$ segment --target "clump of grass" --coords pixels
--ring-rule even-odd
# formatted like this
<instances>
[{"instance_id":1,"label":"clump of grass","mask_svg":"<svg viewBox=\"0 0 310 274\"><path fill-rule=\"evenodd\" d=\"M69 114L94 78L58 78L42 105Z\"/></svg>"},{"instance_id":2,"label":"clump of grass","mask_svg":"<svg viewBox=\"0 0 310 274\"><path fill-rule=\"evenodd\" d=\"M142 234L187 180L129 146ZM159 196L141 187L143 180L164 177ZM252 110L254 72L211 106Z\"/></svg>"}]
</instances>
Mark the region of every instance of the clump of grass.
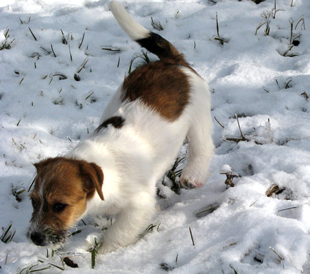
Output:
<instances>
[{"instance_id":1,"label":"clump of grass","mask_svg":"<svg viewBox=\"0 0 310 274\"><path fill-rule=\"evenodd\" d=\"M29 24L31 19L31 14L28 18L28 20L21 20L23 19L19 18L21 24Z\"/></svg>"},{"instance_id":2,"label":"clump of grass","mask_svg":"<svg viewBox=\"0 0 310 274\"><path fill-rule=\"evenodd\" d=\"M174 165L172 167L168 172L166 176L167 176L172 182L177 183L177 178L181 175L182 171L182 169L177 169L180 164L185 160L185 157L180 158L178 157L175 161Z\"/></svg>"},{"instance_id":3,"label":"clump of grass","mask_svg":"<svg viewBox=\"0 0 310 274\"><path fill-rule=\"evenodd\" d=\"M39 261L37 262L32 264L22 269L21 270L21 271L17 273L20 274L25 274L38 272L50 269L52 267L49 265L43 266L39 266L41 261Z\"/></svg>"},{"instance_id":4,"label":"clump of grass","mask_svg":"<svg viewBox=\"0 0 310 274\"><path fill-rule=\"evenodd\" d=\"M300 23L301 23L301 30L305 30L305 21L303 17L296 23L295 28L294 26L294 22L292 18L290 20L290 40L288 48L283 54L279 53L283 56L286 57L294 57L299 55L296 53L292 53L291 51L293 48L294 47L299 45L300 43L301 33L294 33L294 29L295 31Z\"/></svg>"},{"instance_id":5,"label":"clump of grass","mask_svg":"<svg viewBox=\"0 0 310 274\"><path fill-rule=\"evenodd\" d=\"M292 84L293 79L290 77L288 78L284 81L283 86L280 85L278 80L276 77L275 80L277 85L280 90L283 89L287 89L292 88L293 85Z\"/></svg>"},{"instance_id":6,"label":"clump of grass","mask_svg":"<svg viewBox=\"0 0 310 274\"><path fill-rule=\"evenodd\" d=\"M87 57L79 67L77 70L78 71L74 74L74 78L76 81L80 81L81 79L79 75L79 74L85 67L89 60Z\"/></svg>"},{"instance_id":7,"label":"clump of grass","mask_svg":"<svg viewBox=\"0 0 310 274\"><path fill-rule=\"evenodd\" d=\"M112 46L101 46L101 49L105 51L107 51L113 53L120 53L122 52L121 48Z\"/></svg>"},{"instance_id":8,"label":"clump of grass","mask_svg":"<svg viewBox=\"0 0 310 274\"><path fill-rule=\"evenodd\" d=\"M177 194L180 194L181 185L179 182L179 178L182 172L182 170L179 166L185 159L185 157L181 157L181 158L178 157L175 161L172 167L165 175L162 181L162 184L165 186L169 186L171 190ZM170 180L171 184L168 185L165 181L166 176ZM159 194L160 198L161 196ZM162 198L166 198L164 197L162 197Z\"/></svg>"},{"instance_id":9,"label":"clump of grass","mask_svg":"<svg viewBox=\"0 0 310 274\"><path fill-rule=\"evenodd\" d=\"M207 206L203 208L197 213L194 215L198 218L201 218L206 216L212 213L217 209L219 208L219 204L215 203L216 204L212 204Z\"/></svg>"},{"instance_id":10,"label":"clump of grass","mask_svg":"<svg viewBox=\"0 0 310 274\"><path fill-rule=\"evenodd\" d=\"M281 9L277 9L277 5L276 0L274 0L274 6L271 11L263 12L264 13L260 16L264 19L264 21L260 23L256 30L255 35L257 35L258 30L263 26L265 25L265 29L264 33L267 37L270 33L270 28L271 18L275 19L276 17L277 12L281 11L285 11Z\"/></svg>"},{"instance_id":11,"label":"clump of grass","mask_svg":"<svg viewBox=\"0 0 310 274\"><path fill-rule=\"evenodd\" d=\"M175 268L166 263L161 263L160 266L161 269L168 272L169 271L171 271Z\"/></svg>"},{"instance_id":12,"label":"clump of grass","mask_svg":"<svg viewBox=\"0 0 310 274\"><path fill-rule=\"evenodd\" d=\"M68 44L68 41L64 34L63 30L61 29L60 29L62 36L62 43L66 45ZM69 37L69 34L68 35Z\"/></svg>"},{"instance_id":13,"label":"clump of grass","mask_svg":"<svg viewBox=\"0 0 310 274\"><path fill-rule=\"evenodd\" d=\"M75 100L75 104L79 109L83 109L83 104L78 102L78 100Z\"/></svg>"},{"instance_id":14,"label":"clump of grass","mask_svg":"<svg viewBox=\"0 0 310 274\"><path fill-rule=\"evenodd\" d=\"M221 45L224 45L224 43L228 43L229 41L229 40L220 36L219 30L218 15L216 12L216 29L217 35L215 36L214 37L215 40L219 41Z\"/></svg>"},{"instance_id":15,"label":"clump of grass","mask_svg":"<svg viewBox=\"0 0 310 274\"><path fill-rule=\"evenodd\" d=\"M282 85L282 83L280 84L278 79L276 77L275 80L276 84L279 90L292 88L293 86L292 81L294 80L290 77L286 79ZM271 91L265 87L262 88L268 93Z\"/></svg>"},{"instance_id":16,"label":"clump of grass","mask_svg":"<svg viewBox=\"0 0 310 274\"><path fill-rule=\"evenodd\" d=\"M97 238L94 238L94 242L93 246L89 249L89 251L91 254L91 268L94 269L96 262L96 257L100 248L102 244L102 242L97 243Z\"/></svg>"},{"instance_id":17,"label":"clump of grass","mask_svg":"<svg viewBox=\"0 0 310 274\"><path fill-rule=\"evenodd\" d=\"M39 60L41 56L38 52L34 52L30 55L28 56L31 58L37 58L35 59Z\"/></svg>"},{"instance_id":18,"label":"clump of grass","mask_svg":"<svg viewBox=\"0 0 310 274\"><path fill-rule=\"evenodd\" d=\"M25 145L21 143L18 145L14 139L13 137L12 140L12 141L17 148L21 151L22 151L27 147L23 146ZM19 124L18 122L17 127Z\"/></svg>"},{"instance_id":19,"label":"clump of grass","mask_svg":"<svg viewBox=\"0 0 310 274\"><path fill-rule=\"evenodd\" d=\"M12 241L13 237L15 236L16 230L14 229L13 231L12 226L13 225L11 221L9 224L4 230L0 238L0 239L3 243L7 243L11 241Z\"/></svg>"},{"instance_id":20,"label":"clump of grass","mask_svg":"<svg viewBox=\"0 0 310 274\"><path fill-rule=\"evenodd\" d=\"M23 187L19 188L15 187L14 188L12 184L12 194L15 198L17 202L21 202L22 200L23 199L19 196L27 190Z\"/></svg>"},{"instance_id":21,"label":"clump of grass","mask_svg":"<svg viewBox=\"0 0 310 274\"><path fill-rule=\"evenodd\" d=\"M53 104L56 105L64 105L64 101L63 97L59 96L61 97L59 97L53 101Z\"/></svg>"},{"instance_id":22,"label":"clump of grass","mask_svg":"<svg viewBox=\"0 0 310 274\"><path fill-rule=\"evenodd\" d=\"M85 35L85 31L82 36L82 38L78 48L80 49L84 41Z\"/></svg>"},{"instance_id":23,"label":"clump of grass","mask_svg":"<svg viewBox=\"0 0 310 274\"><path fill-rule=\"evenodd\" d=\"M128 70L128 74L130 74L132 72L133 68L133 64L136 59L140 59L143 61L139 63L136 67L142 66L142 65L150 63L151 61L146 51L142 50L142 53L140 54L135 54L132 58L130 62L129 68Z\"/></svg>"},{"instance_id":24,"label":"clump of grass","mask_svg":"<svg viewBox=\"0 0 310 274\"><path fill-rule=\"evenodd\" d=\"M145 231L146 233L153 232L154 228L158 227L157 228L156 230L159 231L159 228L161 224L160 222L158 225L151 224L147 227Z\"/></svg>"},{"instance_id":25,"label":"clump of grass","mask_svg":"<svg viewBox=\"0 0 310 274\"><path fill-rule=\"evenodd\" d=\"M239 122L238 116L239 115L235 114L235 119L236 119L240 134L240 136L225 136L224 141L230 141L238 143L242 141L248 142L253 141L254 141L254 143L258 145L262 145L268 143L270 143L271 139L271 127L270 120L269 118L265 124L265 130L266 130L268 134L268 138L264 137L263 139L256 135L256 131L255 126L252 131L245 134L243 133ZM268 93L269 91L265 89ZM243 117L247 117L245 116L240 116Z\"/></svg>"},{"instance_id":26,"label":"clump of grass","mask_svg":"<svg viewBox=\"0 0 310 274\"><path fill-rule=\"evenodd\" d=\"M164 29L159 21L154 21L152 17L151 18L151 24L154 29L160 31L164 30Z\"/></svg>"},{"instance_id":27,"label":"clump of grass","mask_svg":"<svg viewBox=\"0 0 310 274\"><path fill-rule=\"evenodd\" d=\"M282 9L277 9L277 5L276 0L274 0L274 6L272 10L271 11L273 19L275 19L276 15L276 13L280 11L285 11Z\"/></svg>"},{"instance_id":28,"label":"clump of grass","mask_svg":"<svg viewBox=\"0 0 310 274\"><path fill-rule=\"evenodd\" d=\"M0 50L4 50L4 49L8 50L12 48L11 47L12 43L16 40L14 39L10 41L9 40L10 35L9 32L9 28L5 31L4 35L5 39L0 44Z\"/></svg>"},{"instance_id":29,"label":"clump of grass","mask_svg":"<svg viewBox=\"0 0 310 274\"><path fill-rule=\"evenodd\" d=\"M39 273L43 273L43 271L48 270L52 268L56 268L58 270L64 271L65 269L65 265L66 265L72 268L76 268L79 266L71 260L68 256L80 256L80 254L75 252L61 253L58 252L54 250L49 251L49 249L46 249L46 260L40 259L37 260L37 262L32 263L21 269L18 273L19 274ZM60 260L61 264L61 266L55 263L56 260ZM54 273L55 271L51 272L47 272L50 273ZM53 256L56 254L58 256Z\"/></svg>"},{"instance_id":30,"label":"clump of grass","mask_svg":"<svg viewBox=\"0 0 310 274\"><path fill-rule=\"evenodd\" d=\"M261 16L264 20L264 21L260 23L256 30L255 35L257 35L258 31L261 27L265 25L265 29L264 33L267 37L270 33L270 29L271 17L272 13L270 12L264 12Z\"/></svg>"},{"instance_id":31,"label":"clump of grass","mask_svg":"<svg viewBox=\"0 0 310 274\"><path fill-rule=\"evenodd\" d=\"M40 259L38 261L29 265L22 269L21 270L18 274L22 274L37 273L37 272L42 273L42 271L48 270L49 269L53 267L63 271L64 270L64 265L60 266L57 265L53 263L47 263ZM62 263L63 264L63 260Z\"/></svg>"},{"instance_id":32,"label":"clump of grass","mask_svg":"<svg viewBox=\"0 0 310 274\"><path fill-rule=\"evenodd\" d=\"M246 138L243 133L240 126L239 120L237 114L235 114L235 115L237 122L240 134L240 137L226 137L225 140L230 141L236 142L237 143L241 141L250 141L250 139Z\"/></svg>"},{"instance_id":33,"label":"clump of grass","mask_svg":"<svg viewBox=\"0 0 310 274\"><path fill-rule=\"evenodd\" d=\"M57 72L53 74L52 77L52 78L57 77L59 78L57 79L61 81L62 80L66 80L67 78L67 76L62 73Z\"/></svg>"}]
</instances>

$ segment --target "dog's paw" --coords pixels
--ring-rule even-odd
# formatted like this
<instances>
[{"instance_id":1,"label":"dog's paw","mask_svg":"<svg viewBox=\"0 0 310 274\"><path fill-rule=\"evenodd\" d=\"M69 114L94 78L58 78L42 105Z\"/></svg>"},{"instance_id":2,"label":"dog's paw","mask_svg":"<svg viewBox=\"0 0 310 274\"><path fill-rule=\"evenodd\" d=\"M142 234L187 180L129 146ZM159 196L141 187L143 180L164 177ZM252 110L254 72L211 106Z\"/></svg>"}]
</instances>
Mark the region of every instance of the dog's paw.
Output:
<instances>
[{"instance_id":1,"label":"dog's paw","mask_svg":"<svg viewBox=\"0 0 310 274\"><path fill-rule=\"evenodd\" d=\"M99 255L100 254L104 254L112 252L118 249L120 247L112 246L114 245L109 245L103 242L98 250Z\"/></svg>"},{"instance_id":2,"label":"dog's paw","mask_svg":"<svg viewBox=\"0 0 310 274\"><path fill-rule=\"evenodd\" d=\"M198 188L204 185L202 182L196 181L191 181L187 179L181 177L180 180L182 186L187 189L193 189Z\"/></svg>"},{"instance_id":3,"label":"dog's paw","mask_svg":"<svg viewBox=\"0 0 310 274\"><path fill-rule=\"evenodd\" d=\"M203 186L209 177L210 175L208 170L200 168L200 169L192 167L187 165L183 170L180 178L180 182L183 187L189 189L193 189L198 188Z\"/></svg>"}]
</instances>

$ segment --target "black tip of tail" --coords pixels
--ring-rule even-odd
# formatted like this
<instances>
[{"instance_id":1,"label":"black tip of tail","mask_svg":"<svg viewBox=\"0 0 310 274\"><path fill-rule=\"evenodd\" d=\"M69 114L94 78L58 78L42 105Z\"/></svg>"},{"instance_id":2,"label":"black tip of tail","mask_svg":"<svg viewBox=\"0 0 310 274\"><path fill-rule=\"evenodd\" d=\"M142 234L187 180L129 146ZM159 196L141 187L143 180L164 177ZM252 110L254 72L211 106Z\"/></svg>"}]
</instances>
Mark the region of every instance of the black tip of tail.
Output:
<instances>
[{"instance_id":1,"label":"black tip of tail","mask_svg":"<svg viewBox=\"0 0 310 274\"><path fill-rule=\"evenodd\" d=\"M137 40L136 41L140 46L145 48L152 53L156 55L160 58L160 60L168 63L188 65L183 55L179 53L177 49L168 41L156 33L150 32L150 36L149 37Z\"/></svg>"}]
</instances>

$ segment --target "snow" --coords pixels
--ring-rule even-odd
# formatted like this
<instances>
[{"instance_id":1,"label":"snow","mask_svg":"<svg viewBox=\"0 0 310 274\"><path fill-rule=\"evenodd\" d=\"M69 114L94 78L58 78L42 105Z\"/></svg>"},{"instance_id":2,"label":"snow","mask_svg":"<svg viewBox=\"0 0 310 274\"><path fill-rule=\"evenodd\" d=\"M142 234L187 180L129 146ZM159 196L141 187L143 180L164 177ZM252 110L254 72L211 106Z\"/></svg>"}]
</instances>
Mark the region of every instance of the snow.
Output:
<instances>
[{"instance_id":1,"label":"snow","mask_svg":"<svg viewBox=\"0 0 310 274\"><path fill-rule=\"evenodd\" d=\"M0 50L0 151L0 225L4 230L12 222L11 232L17 231L12 240L7 243L0 242L0 273L25 273L27 267L33 270L51 267L41 273L146 273L244 273L310 273L309 253L310 249L310 114L310 49L309 14L310 4L308 0L276 0L277 10L274 19L270 16L270 34L265 36L266 24L257 29L261 23L267 22L261 15L274 11L274 0L267 0L257 5L253 1L222 0L144 1L128 0L122 3L141 24L168 39L183 53L199 74L209 82L212 93L212 114L215 118L213 138L216 148L210 169L213 174L202 188L195 190L184 190L178 195L159 182L160 194L166 198L158 199L158 211L152 223L155 227L135 244L108 254L97 256L95 268L91 271L91 255L88 249L100 235L100 227L110 223L105 218L87 219L71 231L82 231L71 237L65 247L52 257L52 251L31 244L26 236L32 209L27 193L35 171L33 163L45 158L64 154L96 128L103 110L127 72L130 61L142 49L125 35L113 17L105 0L36 1L28 0L1 0L0 47L6 42L12 48ZM233 179L234 187L225 186L226 175L221 172L222 166L240 176ZM300 44L287 52L290 46L291 21L293 21L293 33ZM73 268L62 264L61 258L69 256L80 268ZM217 39L216 14L218 15L219 35L227 40L222 46ZM151 17L165 29L157 32L151 25ZM80 82L73 78L86 60L89 60L79 74ZM266 192L275 184L279 190L267 196ZM11 193L22 189L27 190L16 197ZM102 51L101 47L109 47L121 51ZM63 45L61 29L68 43ZM62 272L52 264L66 268ZM51 53L51 44L56 56ZM37 40L31 35L30 28Z\"/></svg>"}]
</instances>

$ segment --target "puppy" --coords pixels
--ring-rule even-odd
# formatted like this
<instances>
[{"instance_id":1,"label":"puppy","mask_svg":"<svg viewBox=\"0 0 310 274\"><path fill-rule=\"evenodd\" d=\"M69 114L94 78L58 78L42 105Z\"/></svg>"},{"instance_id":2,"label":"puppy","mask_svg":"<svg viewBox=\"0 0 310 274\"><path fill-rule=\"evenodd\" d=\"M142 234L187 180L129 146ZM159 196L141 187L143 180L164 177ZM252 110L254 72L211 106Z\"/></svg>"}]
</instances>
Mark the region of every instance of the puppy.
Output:
<instances>
[{"instance_id":1,"label":"puppy","mask_svg":"<svg viewBox=\"0 0 310 274\"><path fill-rule=\"evenodd\" d=\"M185 188L197 188L203 185L208 177L208 168L214 149L211 136L212 126L210 107L210 94L207 83L193 70L185 59L172 44L160 36L147 30L133 19L119 3L113 1L110 5L113 15L126 33L136 42L159 57L158 61L139 67L129 75L119 87L103 114L98 127L91 135L63 157L50 158L35 164L37 172L34 188L30 195L33 207L33 212L28 235L35 245L57 248L63 244L70 229L86 214L99 214L116 215L116 220L103 236L100 252L105 253L135 243L150 222L155 211L155 185L171 165L178 154L186 137L189 142L189 154L187 163L179 179Z\"/></svg>"}]
</instances>

